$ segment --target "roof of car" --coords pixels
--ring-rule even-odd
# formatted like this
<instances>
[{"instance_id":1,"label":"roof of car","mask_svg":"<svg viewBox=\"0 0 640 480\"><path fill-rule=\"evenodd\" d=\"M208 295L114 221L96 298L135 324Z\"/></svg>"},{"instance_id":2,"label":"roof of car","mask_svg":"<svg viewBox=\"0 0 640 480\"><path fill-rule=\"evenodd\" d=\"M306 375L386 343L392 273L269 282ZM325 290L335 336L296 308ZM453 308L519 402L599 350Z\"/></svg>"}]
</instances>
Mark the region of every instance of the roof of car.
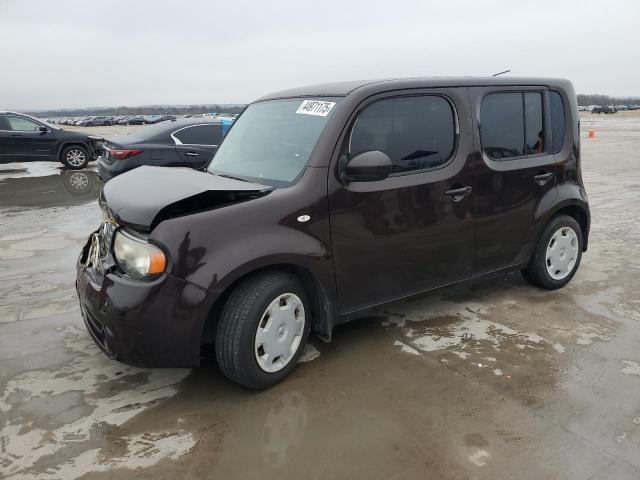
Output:
<instances>
[{"instance_id":1,"label":"roof of car","mask_svg":"<svg viewBox=\"0 0 640 480\"><path fill-rule=\"evenodd\" d=\"M535 85L564 87L571 84L568 80L553 78L523 77L506 77L431 77L397 78L338 82L307 86L280 91L263 96L258 101L278 98L324 96L345 96L359 89L366 87L382 91L400 89L463 86L461 87L499 85L507 86L524 85Z\"/></svg>"}]
</instances>

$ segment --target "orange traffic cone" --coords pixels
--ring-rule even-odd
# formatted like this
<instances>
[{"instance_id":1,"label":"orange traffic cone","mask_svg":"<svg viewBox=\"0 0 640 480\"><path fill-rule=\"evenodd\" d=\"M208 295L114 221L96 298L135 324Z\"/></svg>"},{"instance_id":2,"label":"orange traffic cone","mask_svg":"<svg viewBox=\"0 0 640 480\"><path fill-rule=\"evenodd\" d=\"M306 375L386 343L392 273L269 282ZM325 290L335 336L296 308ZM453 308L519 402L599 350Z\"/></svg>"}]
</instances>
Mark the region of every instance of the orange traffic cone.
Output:
<instances>
[{"instance_id":1,"label":"orange traffic cone","mask_svg":"<svg viewBox=\"0 0 640 480\"><path fill-rule=\"evenodd\" d=\"M588 131L588 138L591 139L595 138L596 137L595 130L594 128L590 128Z\"/></svg>"}]
</instances>

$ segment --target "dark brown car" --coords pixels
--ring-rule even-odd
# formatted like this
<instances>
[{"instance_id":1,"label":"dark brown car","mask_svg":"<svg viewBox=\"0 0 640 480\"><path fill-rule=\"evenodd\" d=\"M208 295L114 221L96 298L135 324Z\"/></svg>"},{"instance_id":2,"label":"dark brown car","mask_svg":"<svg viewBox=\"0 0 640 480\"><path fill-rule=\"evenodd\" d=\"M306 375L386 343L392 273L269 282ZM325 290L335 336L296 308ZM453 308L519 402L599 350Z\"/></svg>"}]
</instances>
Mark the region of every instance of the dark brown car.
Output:
<instances>
[{"instance_id":1,"label":"dark brown car","mask_svg":"<svg viewBox=\"0 0 640 480\"><path fill-rule=\"evenodd\" d=\"M229 378L249 388L265 388L281 380L293 369L310 332L329 342L335 325L360 316L381 305L422 294L442 286L502 270L520 270L532 284L549 289L561 288L572 278L587 247L590 214L580 172L579 129L576 98L570 81L526 78L429 78L328 84L271 94L251 104L235 123L204 173L182 168L141 167L106 183L100 202L105 216L102 226L91 237L79 258L77 288L87 328L100 348L119 361L144 366L182 367L199 365L202 346L213 345L220 368Z\"/></svg>"}]
</instances>

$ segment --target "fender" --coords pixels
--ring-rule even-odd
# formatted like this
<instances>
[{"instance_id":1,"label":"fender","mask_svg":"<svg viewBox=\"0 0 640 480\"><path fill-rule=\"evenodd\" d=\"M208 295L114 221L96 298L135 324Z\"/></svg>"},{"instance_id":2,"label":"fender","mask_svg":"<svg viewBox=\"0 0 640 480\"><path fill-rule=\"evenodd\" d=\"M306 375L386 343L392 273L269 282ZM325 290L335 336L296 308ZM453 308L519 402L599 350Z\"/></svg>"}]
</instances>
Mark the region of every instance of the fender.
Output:
<instances>
[{"instance_id":1,"label":"fender","mask_svg":"<svg viewBox=\"0 0 640 480\"><path fill-rule=\"evenodd\" d=\"M167 273L207 290L212 304L225 294L236 282L246 275L261 269L275 266L298 273L309 292L320 291L314 300L318 318L323 316L321 330L326 337L330 336L331 321L336 300L336 290L330 242L330 232L326 193L326 168L311 168L301 183L312 177L308 188L298 193L292 189L275 190L268 195L241 203L234 204L164 220L157 225L150 234L149 241L158 244L167 254ZM310 217L308 221L299 221L300 216ZM314 282L317 288L309 288L309 282Z\"/></svg>"},{"instance_id":2,"label":"fender","mask_svg":"<svg viewBox=\"0 0 640 480\"><path fill-rule=\"evenodd\" d=\"M538 210L536 211L535 226L535 245L540 237L544 228L551 219L558 214L561 210L569 208L576 208L584 215L583 219L577 219L583 229L583 252L587 250L590 227L590 212L588 204L586 200L586 194L581 186L576 183L563 183L557 186L557 196L554 202L550 205L544 201L540 203Z\"/></svg>"},{"instance_id":3,"label":"fender","mask_svg":"<svg viewBox=\"0 0 640 480\"><path fill-rule=\"evenodd\" d=\"M313 330L319 338L327 342L331 340L331 335L336 316L336 289L331 256L325 245L316 238L303 232L284 227L276 227L259 232L260 241L256 243L256 237L247 237L238 241L227 243L209 254L205 254L197 263L207 265L185 276L181 266L173 272L191 283L206 288L207 292L206 307L199 317L196 328L202 333L210 313L222 305L228 292L232 290L236 283L249 274L268 268L277 268L294 273L300 280L308 294L314 314ZM246 261L236 266L232 260L245 257ZM188 242L188 233L182 241ZM208 280L209 285L200 285Z\"/></svg>"}]
</instances>

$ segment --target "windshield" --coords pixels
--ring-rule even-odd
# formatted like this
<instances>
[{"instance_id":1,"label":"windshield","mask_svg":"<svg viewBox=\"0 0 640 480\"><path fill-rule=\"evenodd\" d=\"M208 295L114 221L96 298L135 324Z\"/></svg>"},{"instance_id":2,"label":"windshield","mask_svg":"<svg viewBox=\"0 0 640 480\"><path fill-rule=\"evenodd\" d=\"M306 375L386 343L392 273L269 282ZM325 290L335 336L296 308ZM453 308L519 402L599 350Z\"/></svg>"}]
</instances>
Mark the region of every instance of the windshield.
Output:
<instances>
[{"instance_id":1,"label":"windshield","mask_svg":"<svg viewBox=\"0 0 640 480\"><path fill-rule=\"evenodd\" d=\"M319 99L285 99L260 102L250 105L236 121L208 166L208 171L215 174L235 177L271 186L282 187L290 185L295 181L305 168L310 155L330 117L334 114L337 105L342 99L324 97Z\"/></svg>"}]
</instances>

